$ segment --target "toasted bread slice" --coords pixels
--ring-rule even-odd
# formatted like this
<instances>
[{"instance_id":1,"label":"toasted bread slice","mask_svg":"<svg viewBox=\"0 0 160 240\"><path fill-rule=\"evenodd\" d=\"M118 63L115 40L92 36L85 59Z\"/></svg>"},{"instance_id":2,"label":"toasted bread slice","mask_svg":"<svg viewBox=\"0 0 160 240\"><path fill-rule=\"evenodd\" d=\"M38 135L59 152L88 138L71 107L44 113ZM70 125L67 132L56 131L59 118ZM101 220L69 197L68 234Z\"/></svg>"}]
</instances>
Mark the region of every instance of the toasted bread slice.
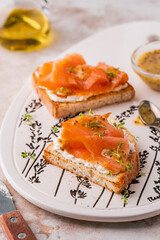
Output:
<instances>
[{"instance_id":1,"label":"toasted bread slice","mask_svg":"<svg viewBox=\"0 0 160 240\"><path fill-rule=\"evenodd\" d=\"M135 91L133 87L129 84L126 88L119 91L111 92L94 96L89 97L88 99L84 101L72 102L56 102L52 101L44 89L38 87L38 86L33 78L33 86L37 93L39 97L52 115L57 118L60 118L65 117L69 115L73 115L79 112L87 111L88 110L92 108L93 109L98 108L103 106L126 101L131 100L134 96L135 95Z\"/></svg>"},{"instance_id":2,"label":"toasted bread slice","mask_svg":"<svg viewBox=\"0 0 160 240\"><path fill-rule=\"evenodd\" d=\"M97 168L91 168L87 166L85 166L82 162L80 165L70 159L67 158L62 155L58 150L54 150L53 145L54 147L54 142L49 145L44 151L44 159L51 164L55 165L71 172L77 175L82 177L87 178L92 182L97 184L108 189L113 192L118 193L122 192L131 182L137 175L139 171L140 167L138 152L137 146L134 140L133 141L133 137L127 129L127 138L128 138L130 142L134 143L135 152L131 151L130 151L129 155L128 160L132 169L128 169L127 171L116 173L118 174L110 175L106 175L106 173L103 173L97 170Z\"/></svg>"}]
</instances>

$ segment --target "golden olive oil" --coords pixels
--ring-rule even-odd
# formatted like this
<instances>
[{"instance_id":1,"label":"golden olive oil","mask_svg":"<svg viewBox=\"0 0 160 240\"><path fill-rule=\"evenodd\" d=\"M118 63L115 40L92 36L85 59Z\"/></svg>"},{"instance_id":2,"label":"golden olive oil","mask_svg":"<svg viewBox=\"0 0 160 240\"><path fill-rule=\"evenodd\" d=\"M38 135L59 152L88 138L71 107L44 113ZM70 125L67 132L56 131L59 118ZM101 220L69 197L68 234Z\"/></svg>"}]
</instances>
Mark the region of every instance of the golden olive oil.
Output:
<instances>
[{"instance_id":1,"label":"golden olive oil","mask_svg":"<svg viewBox=\"0 0 160 240\"><path fill-rule=\"evenodd\" d=\"M16 51L29 51L36 50L45 46L48 45L51 40L51 35L50 26L48 20L45 16L40 10L34 9L14 9L9 15L0 30L0 44L4 47L11 50Z\"/></svg>"},{"instance_id":2,"label":"golden olive oil","mask_svg":"<svg viewBox=\"0 0 160 240\"><path fill-rule=\"evenodd\" d=\"M135 120L133 120L133 124L134 123L137 125L143 125L144 126L145 125L142 121L139 115L138 114Z\"/></svg>"}]
</instances>

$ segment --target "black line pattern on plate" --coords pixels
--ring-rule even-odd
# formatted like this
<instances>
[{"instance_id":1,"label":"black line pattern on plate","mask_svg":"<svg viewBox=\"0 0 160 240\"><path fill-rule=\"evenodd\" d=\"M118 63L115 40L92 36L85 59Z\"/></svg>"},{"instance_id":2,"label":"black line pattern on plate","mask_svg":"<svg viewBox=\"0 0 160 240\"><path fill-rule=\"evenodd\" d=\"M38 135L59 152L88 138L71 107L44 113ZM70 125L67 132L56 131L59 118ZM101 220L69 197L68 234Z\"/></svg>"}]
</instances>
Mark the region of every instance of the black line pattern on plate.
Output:
<instances>
[{"instance_id":1,"label":"black line pattern on plate","mask_svg":"<svg viewBox=\"0 0 160 240\"><path fill-rule=\"evenodd\" d=\"M25 144L27 147L29 151L27 152L26 150L22 152L21 153L22 157L26 159L26 163L22 171L26 179L28 176L28 181L32 183L40 183L40 179L39 177L42 172L44 172L44 168L49 164L44 160L44 158L42 154L47 144L52 142L52 136L58 137L58 133L60 132L60 128L62 127L62 122L64 122L71 118L72 118L78 115L78 112L76 115L72 116L68 116L64 118L58 120L58 122L52 127L48 136L44 137L42 131L42 124L36 120L32 119L32 121L30 122L26 122L25 115L28 114L32 116L31 114L43 106L43 105L40 100L33 99L29 105L25 108L25 114L21 115L19 127L21 126L23 122L29 127L30 135L30 142ZM32 176L29 176L29 172L30 173L33 168L33 172ZM59 187L60 186L57 187L56 196L58 191ZM54 127L56 127L56 132L54 132ZM64 173L64 171L62 175L60 178L62 178ZM58 185L60 185L60 181L59 179Z\"/></svg>"},{"instance_id":2,"label":"black line pattern on plate","mask_svg":"<svg viewBox=\"0 0 160 240\"><path fill-rule=\"evenodd\" d=\"M155 145L151 145L150 148L150 149L154 151L155 153L154 159L152 165L148 174L146 180L139 197L137 202L137 206L139 203L141 198L147 184L151 174L154 167L154 165L159 166L157 167L158 181L154 181L155 187L153 188L156 194L158 194L157 196L153 197L148 197L148 200L151 202L156 200L160 198L160 187L159 183L160 183L159 179L160 166L159 168L160 163L157 159L158 153L160 150L160 130L157 129L153 127L150 127L151 132L153 135L154 136L149 136L149 138L151 138L155 143Z\"/></svg>"},{"instance_id":3,"label":"black line pattern on plate","mask_svg":"<svg viewBox=\"0 0 160 240\"><path fill-rule=\"evenodd\" d=\"M25 115L28 114L28 115L34 112L43 106L43 105L40 99L36 100L37 99L33 99L29 105L28 103L28 105L25 109L25 114L21 116L19 126L18 127L22 126L21 125L25 120Z\"/></svg>"},{"instance_id":4,"label":"black line pattern on plate","mask_svg":"<svg viewBox=\"0 0 160 240\"><path fill-rule=\"evenodd\" d=\"M148 200L151 202L156 201L154 200L160 199L160 162L159 161L155 161L155 166L156 164L157 168L158 179L154 181L155 187L153 188L156 194L156 196L152 196L148 197Z\"/></svg>"},{"instance_id":5,"label":"black line pattern on plate","mask_svg":"<svg viewBox=\"0 0 160 240\"><path fill-rule=\"evenodd\" d=\"M113 191L108 202L106 206L106 208L108 208L114 195L114 193Z\"/></svg>"},{"instance_id":6,"label":"black line pattern on plate","mask_svg":"<svg viewBox=\"0 0 160 240\"><path fill-rule=\"evenodd\" d=\"M34 166L34 175L31 177L29 177L29 181L32 183L40 183L39 175L43 172L44 172L44 169L49 163L44 160L44 158L41 158L39 162L37 162Z\"/></svg>"},{"instance_id":7,"label":"black line pattern on plate","mask_svg":"<svg viewBox=\"0 0 160 240\"><path fill-rule=\"evenodd\" d=\"M71 188L70 193L71 195L74 199L74 204L76 204L78 199L80 198L83 199L86 197L87 197L87 193L86 193L80 189L81 186L85 186L86 188L90 189L92 188L90 183L88 179L87 178L83 178L79 176L76 176L77 180L78 180L78 184L76 189L72 190Z\"/></svg>"},{"instance_id":8,"label":"black line pattern on plate","mask_svg":"<svg viewBox=\"0 0 160 240\"><path fill-rule=\"evenodd\" d=\"M27 161L22 172L22 174L25 174L25 178L26 178L33 167L34 171L34 175L29 177L28 180L32 183L38 183L40 182L38 174L39 175L43 172L43 168L45 168L48 164L46 163L45 165L44 160L45 162L44 158L42 161L41 157L41 153L42 155L44 149L46 146L46 144L52 142L51 136L54 134L52 128L51 131L47 137L42 137L42 124L37 121L33 122L31 123L33 124L29 124L29 129L31 134L30 137L30 142L25 144L28 148L30 153L28 156ZM33 155L35 155L35 158L32 158ZM22 154L24 153L23 151Z\"/></svg>"},{"instance_id":9,"label":"black line pattern on plate","mask_svg":"<svg viewBox=\"0 0 160 240\"><path fill-rule=\"evenodd\" d=\"M25 115L28 114L32 115L31 114L36 111L41 107L43 106L40 100L33 99L29 105L25 108L25 114L21 116L20 121L19 127L21 126L24 121L28 128L29 126L30 136L30 142L25 144L27 147L29 151L27 152L26 150L22 152L21 153L24 159L25 157L26 159L26 163L22 171L22 174L24 174L26 179L29 174L32 168L33 168L34 172L33 175L28 177L28 181L32 183L40 183L40 181L39 177L42 172L44 172L44 169L48 164L44 159L42 155L43 151L46 146L46 144L52 142L51 135L57 135L53 132L53 128L47 137L42 137L42 124L36 120L32 119L32 122L26 122ZM25 156L24 152L28 154Z\"/></svg>"},{"instance_id":10,"label":"black line pattern on plate","mask_svg":"<svg viewBox=\"0 0 160 240\"><path fill-rule=\"evenodd\" d=\"M155 161L155 166L156 164L157 168L158 179L154 181L155 187L153 188L156 194L156 196L152 196L148 197L148 200L151 202L156 201L154 200L160 199L160 162L159 161Z\"/></svg>"},{"instance_id":11,"label":"black line pattern on plate","mask_svg":"<svg viewBox=\"0 0 160 240\"><path fill-rule=\"evenodd\" d=\"M131 191L130 189L131 185L136 184L140 183L139 182L139 178L143 177L142 176L141 172L143 168L144 168L146 163L147 163L146 159L148 158L149 152L145 150L142 152L143 153L139 152L140 166L140 170L136 178L132 180L132 181L127 187L124 191L121 192L122 196L126 198L127 201L132 194L135 193L135 191ZM127 202L125 204L124 202L124 207L125 207Z\"/></svg>"},{"instance_id":12,"label":"black line pattern on plate","mask_svg":"<svg viewBox=\"0 0 160 240\"><path fill-rule=\"evenodd\" d=\"M54 197L56 197L58 191L63 177L65 170L66 169L63 169L60 177L58 182L57 187L55 192Z\"/></svg>"},{"instance_id":13,"label":"black line pattern on plate","mask_svg":"<svg viewBox=\"0 0 160 240\"><path fill-rule=\"evenodd\" d=\"M53 142L51 138L53 135L57 137L61 127L62 122L66 121L78 115L79 113L75 114L77 115L72 116L68 116L59 120L53 127L57 128L56 134L51 128L51 132L46 137L42 137L42 124L36 120L31 123L26 124L29 128L31 134L30 137L31 141L25 144L29 150L26 157L26 162L24 168L22 172L28 179L29 183L40 183L40 174L44 172L44 169L48 164L44 159L42 154L44 149L48 143ZM149 147L155 152L155 155L153 163L144 185L138 199L137 206L139 203L147 183L155 164L157 167L158 180L154 181L155 186L153 189L157 195L148 197L148 199L150 202L154 201L160 197L160 163L157 159L158 151L160 151L160 131L154 128L150 128L151 132L154 136L149 136L156 144L157 142L159 146L153 145ZM78 184L76 189L70 191L71 196L74 198L74 203L76 204L79 198L83 199L87 197L87 193L83 192L80 188L80 186L86 184L86 188L91 188L91 184L87 179L77 176ZM37 111L43 105L40 100L33 99L29 105L25 109L25 113L20 119L19 128L23 122L26 122L25 115L26 114L30 114ZM129 109L116 116L116 118L119 122L123 122L137 111L138 106L131 106ZM145 150L143 153L139 153L141 169L143 168L146 162L146 157L147 159L149 153ZM141 177L140 172L138 175L127 188L128 193L127 199L135 192L130 190L130 185L139 183L139 178ZM56 196L60 186L65 170L62 170L61 176L60 176L54 196ZM101 192L93 206L94 208L102 196L105 190L103 187ZM114 193L112 193L110 198L106 206L107 209L113 199ZM32 168L33 169L33 173L31 177L29 174ZM22 154L23 154L27 151L23 151ZM123 197L125 192L122 192Z\"/></svg>"},{"instance_id":14,"label":"black line pattern on plate","mask_svg":"<svg viewBox=\"0 0 160 240\"><path fill-rule=\"evenodd\" d=\"M93 205L93 208L96 206L104 192L105 191L105 187L104 186L99 196Z\"/></svg>"},{"instance_id":15,"label":"black line pattern on plate","mask_svg":"<svg viewBox=\"0 0 160 240\"><path fill-rule=\"evenodd\" d=\"M130 116L134 114L138 109L138 106L129 106L131 107L127 110L123 112L119 115L116 115L116 119L120 122L123 122L127 119L125 118L130 118Z\"/></svg>"}]
</instances>

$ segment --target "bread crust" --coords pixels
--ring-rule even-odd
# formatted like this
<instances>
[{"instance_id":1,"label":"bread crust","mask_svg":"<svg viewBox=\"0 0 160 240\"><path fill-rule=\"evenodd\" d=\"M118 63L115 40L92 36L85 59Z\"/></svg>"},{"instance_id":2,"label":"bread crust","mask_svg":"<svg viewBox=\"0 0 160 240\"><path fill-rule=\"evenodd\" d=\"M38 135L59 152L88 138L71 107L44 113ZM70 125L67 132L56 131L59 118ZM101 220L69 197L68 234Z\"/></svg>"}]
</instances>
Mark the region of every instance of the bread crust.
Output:
<instances>
[{"instance_id":1,"label":"bread crust","mask_svg":"<svg viewBox=\"0 0 160 240\"><path fill-rule=\"evenodd\" d=\"M69 159L65 158L64 158L62 154L56 150L53 150L53 147L54 143L51 143L44 151L44 159L49 163L55 165L71 172L77 175L82 177L87 178L92 182L97 184L116 193L118 193L122 192L133 179L135 179L139 171L140 167L139 157L138 152L137 145L132 134L126 129L125 129L127 133L128 137L128 139L133 143L134 141L135 151L136 152L130 152L129 154L128 161L130 162L130 166L132 166L132 169L128 169L128 170L111 176L111 175L106 176L106 174L100 173L96 168L94 169L86 166L82 164L78 165L74 162Z\"/></svg>"},{"instance_id":2,"label":"bread crust","mask_svg":"<svg viewBox=\"0 0 160 240\"><path fill-rule=\"evenodd\" d=\"M135 95L135 91L133 87L129 84L126 88L119 91L107 93L89 97L88 99L84 101L74 102L55 102L49 98L49 97L44 89L40 88L39 87L36 81L33 77L32 83L35 90L37 94L48 110L54 117L59 118L65 117L69 115L73 115L79 112L88 111L86 110L98 108L103 106L126 101L131 100Z\"/></svg>"}]
</instances>

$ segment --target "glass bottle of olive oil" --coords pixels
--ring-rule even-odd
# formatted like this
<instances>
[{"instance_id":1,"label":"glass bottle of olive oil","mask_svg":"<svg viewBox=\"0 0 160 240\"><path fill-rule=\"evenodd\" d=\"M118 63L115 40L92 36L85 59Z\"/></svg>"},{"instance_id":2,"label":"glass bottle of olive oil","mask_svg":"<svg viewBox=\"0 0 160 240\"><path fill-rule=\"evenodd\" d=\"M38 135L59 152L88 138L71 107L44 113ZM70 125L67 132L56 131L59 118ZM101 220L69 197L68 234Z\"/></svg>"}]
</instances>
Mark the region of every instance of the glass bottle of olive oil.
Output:
<instances>
[{"instance_id":1,"label":"glass bottle of olive oil","mask_svg":"<svg viewBox=\"0 0 160 240\"><path fill-rule=\"evenodd\" d=\"M10 50L17 51L29 51L36 50L45 46L49 44L51 40L51 31L49 22L47 18L40 9L36 8L14 8L9 14L6 18L3 24L0 29L0 44L4 47Z\"/></svg>"}]
</instances>

